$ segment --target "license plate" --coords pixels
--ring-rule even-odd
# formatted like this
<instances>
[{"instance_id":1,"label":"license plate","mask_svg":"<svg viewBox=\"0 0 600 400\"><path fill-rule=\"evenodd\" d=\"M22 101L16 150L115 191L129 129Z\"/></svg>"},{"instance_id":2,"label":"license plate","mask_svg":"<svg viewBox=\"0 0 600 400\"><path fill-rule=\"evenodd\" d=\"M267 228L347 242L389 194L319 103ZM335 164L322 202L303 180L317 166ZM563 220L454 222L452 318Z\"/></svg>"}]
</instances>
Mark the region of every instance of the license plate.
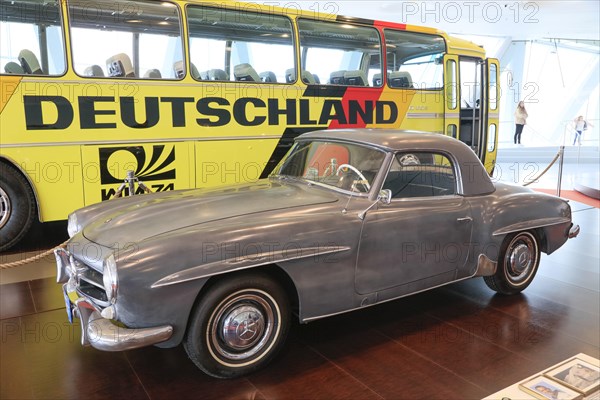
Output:
<instances>
[{"instance_id":1,"label":"license plate","mask_svg":"<svg viewBox=\"0 0 600 400\"><path fill-rule=\"evenodd\" d=\"M68 319L71 324L73 323L73 311L70 299L66 290L66 286L67 285L63 286L63 292Z\"/></svg>"}]
</instances>

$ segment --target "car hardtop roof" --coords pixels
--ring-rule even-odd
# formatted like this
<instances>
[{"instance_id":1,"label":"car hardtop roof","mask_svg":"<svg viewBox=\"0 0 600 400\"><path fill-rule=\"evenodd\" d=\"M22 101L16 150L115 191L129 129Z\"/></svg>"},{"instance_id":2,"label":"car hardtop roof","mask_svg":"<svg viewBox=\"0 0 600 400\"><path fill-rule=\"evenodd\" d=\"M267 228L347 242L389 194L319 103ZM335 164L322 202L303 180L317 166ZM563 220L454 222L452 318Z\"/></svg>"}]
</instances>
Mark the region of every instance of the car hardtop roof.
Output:
<instances>
[{"instance_id":1,"label":"car hardtop roof","mask_svg":"<svg viewBox=\"0 0 600 400\"><path fill-rule=\"evenodd\" d=\"M296 140L311 140L318 139L340 141L344 141L375 146L389 151L412 150L445 150L453 153L457 152L461 153L468 149L470 153L473 153L468 146L457 140L438 133L432 133L419 131L405 130L379 129L340 129L322 130L309 132L299 136Z\"/></svg>"},{"instance_id":2,"label":"car hardtop roof","mask_svg":"<svg viewBox=\"0 0 600 400\"><path fill-rule=\"evenodd\" d=\"M495 191L495 187L488 174L475 153L471 148L459 140L437 133L431 133L416 131L384 129L364 129L344 129L322 130L309 132L299 136L296 141L312 140L336 141L374 146L385 151L430 151L446 153L455 160L462 179L462 194L467 196L488 194Z\"/></svg>"}]
</instances>

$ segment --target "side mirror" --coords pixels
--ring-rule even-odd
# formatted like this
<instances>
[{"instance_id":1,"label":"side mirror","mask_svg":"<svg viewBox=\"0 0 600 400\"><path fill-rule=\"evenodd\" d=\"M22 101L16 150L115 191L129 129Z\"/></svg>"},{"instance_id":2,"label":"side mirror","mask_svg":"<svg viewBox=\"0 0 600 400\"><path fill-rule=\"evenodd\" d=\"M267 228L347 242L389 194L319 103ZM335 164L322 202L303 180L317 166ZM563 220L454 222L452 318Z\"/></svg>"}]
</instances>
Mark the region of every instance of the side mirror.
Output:
<instances>
[{"instance_id":1,"label":"side mirror","mask_svg":"<svg viewBox=\"0 0 600 400\"><path fill-rule=\"evenodd\" d=\"M378 202L380 202L384 204L390 204L392 199L392 193L390 189L385 189L380 191L376 201L372 203L369 207L362 212L358 214L359 219L364 220L365 217L368 211L372 209Z\"/></svg>"},{"instance_id":2,"label":"side mirror","mask_svg":"<svg viewBox=\"0 0 600 400\"><path fill-rule=\"evenodd\" d=\"M390 189L384 189L382 190L381 190L378 196L378 201L382 202L382 203L387 205L391 203L392 199L392 193Z\"/></svg>"}]
</instances>

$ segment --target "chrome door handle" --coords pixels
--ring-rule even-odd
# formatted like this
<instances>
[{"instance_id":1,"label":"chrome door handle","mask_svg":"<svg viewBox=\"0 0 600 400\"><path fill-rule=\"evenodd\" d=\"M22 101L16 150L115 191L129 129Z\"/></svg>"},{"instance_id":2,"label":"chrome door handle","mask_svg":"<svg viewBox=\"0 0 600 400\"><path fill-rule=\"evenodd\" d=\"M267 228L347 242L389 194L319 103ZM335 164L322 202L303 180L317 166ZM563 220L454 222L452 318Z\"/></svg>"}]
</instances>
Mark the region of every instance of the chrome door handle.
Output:
<instances>
[{"instance_id":1,"label":"chrome door handle","mask_svg":"<svg viewBox=\"0 0 600 400\"><path fill-rule=\"evenodd\" d=\"M470 217L461 217L463 218L458 218L457 221L460 222L472 222L472 218Z\"/></svg>"}]
</instances>

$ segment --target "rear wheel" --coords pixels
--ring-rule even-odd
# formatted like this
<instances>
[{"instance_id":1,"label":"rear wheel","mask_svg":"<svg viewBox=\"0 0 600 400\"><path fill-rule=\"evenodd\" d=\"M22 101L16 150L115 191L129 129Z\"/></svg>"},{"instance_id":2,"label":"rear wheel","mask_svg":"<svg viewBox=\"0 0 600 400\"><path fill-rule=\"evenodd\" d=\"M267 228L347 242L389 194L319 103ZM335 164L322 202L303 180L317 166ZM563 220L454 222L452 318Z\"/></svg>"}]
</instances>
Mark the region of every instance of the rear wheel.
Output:
<instances>
[{"instance_id":1,"label":"rear wheel","mask_svg":"<svg viewBox=\"0 0 600 400\"><path fill-rule=\"evenodd\" d=\"M508 295L518 293L525 289L532 281L537 271L540 260L540 250L539 241L534 233L528 231L508 235L504 240L501 247L497 270L495 274L491 276L485 276L483 281L492 289L499 293Z\"/></svg>"},{"instance_id":2,"label":"rear wheel","mask_svg":"<svg viewBox=\"0 0 600 400\"><path fill-rule=\"evenodd\" d=\"M5 164L0 163L0 251L6 250L18 243L28 232L34 220L36 213L36 207L35 198L32 190L25 178L17 171L13 168Z\"/></svg>"},{"instance_id":3,"label":"rear wheel","mask_svg":"<svg viewBox=\"0 0 600 400\"><path fill-rule=\"evenodd\" d=\"M211 287L205 295L201 297L192 314L184 342L184 346L191 360L202 370L212 376L220 378L233 378L245 375L262 367L269 363L283 345L290 325L290 308L286 294L279 285L263 274L245 274L225 278Z\"/></svg>"}]
</instances>

